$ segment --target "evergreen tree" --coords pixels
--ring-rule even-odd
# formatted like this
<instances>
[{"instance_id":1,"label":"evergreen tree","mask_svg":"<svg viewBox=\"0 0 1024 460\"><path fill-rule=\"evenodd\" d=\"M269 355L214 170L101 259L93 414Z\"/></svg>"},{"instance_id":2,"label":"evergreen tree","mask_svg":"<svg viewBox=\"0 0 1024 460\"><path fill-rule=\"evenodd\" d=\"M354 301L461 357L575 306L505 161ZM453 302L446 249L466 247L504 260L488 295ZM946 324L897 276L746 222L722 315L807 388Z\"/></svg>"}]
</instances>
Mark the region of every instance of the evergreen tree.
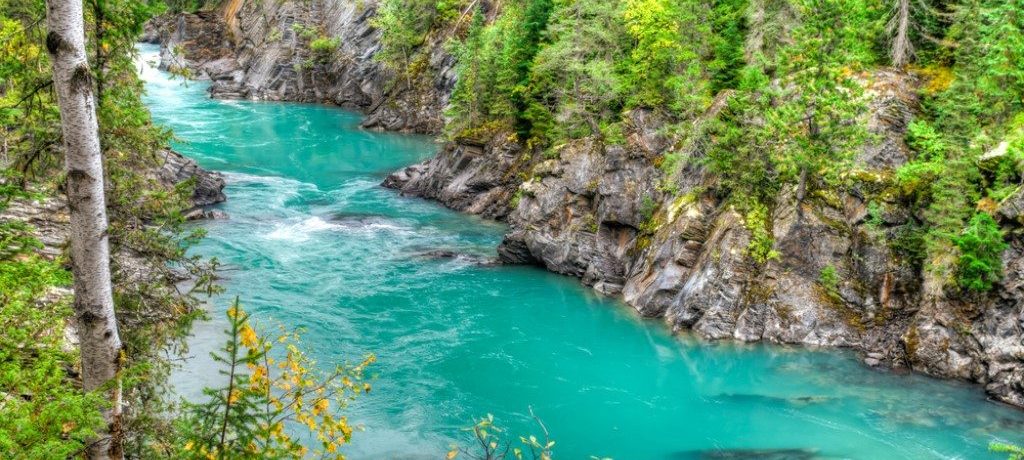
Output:
<instances>
[{"instance_id":1,"label":"evergreen tree","mask_svg":"<svg viewBox=\"0 0 1024 460\"><path fill-rule=\"evenodd\" d=\"M553 0L528 0L521 19L513 30L505 49L505 60L507 64L504 91L509 95L513 106L515 130L523 140L529 138L532 130L531 117L526 114L533 104L529 97L530 75L534 60L541 47L542 36L547 27L553 7Z\"/></svg>"},{"instance_id":2,"label":"evergreen tree","mask_svg":"<svg viewBox=\"0 0 1024 460\"><path fill-rule=\"evenodd\" d=\"M549 134L556 138L577 138L589 135L604 137L601 126L616 122L622 97L621 79L615 65L628 57L622 45L625 41L625 32L621 18L620 2L614 1L575 0L560 0L556 5L549 28L550 44L538 54L531 78L532 82L531 92L535 100L543 101L543 116L538 118L536 113L531 121L535 128L535 137L543 137ZM545 119L553 119L556 123L545 123Z\"/></svg>"},{"instance_id":3,"label":"evergreen tree","mask_svg":"<svg viewBox=\"0 0 1024 460\"><path fill-rule=\"evenodd\" d=\"M625 82L631 96L628 102L630 107L667 108L685 119L701 113L710 101L710 88L703 60L709 55L706 47L710 40L709 11L706 3L701 0L625 0L623 15L627 31L633 42L631 55L628 62Z\"/></svg>"},{"instance_id":4,"label":"evergreen tree","mask_svg":"<svg viewBox=\"0 0 1024 460\"><path fill-rule=\"evenodd\" d=\"M860 71L873 60L870 41L872 23L867 4L870 0L795 0L794 7L799 13L802 22L791 32L789 44L780 49L777 66L781 81L772 90L775 100L773 106L765 108L767 126L773 139L772 151L782 179L798 183L797 199L803 200L809 180L823 179L833 184L867 136L862 121L867 107L862 95L864 85L856 79Z\"/></svg>"},{"instance_id":5,"label":"evergreen tree","mask_svg":"<svg viewBox=\"0 0 1024 460\"><path fill-rule=\"evenodd\" d=\"M744 51L744 44L748 32L747 15L749 7L749 0L715 0L712 12L712 26L713 60L709 65L709 70L712 74L712 93L716 94L724 89L736 88L739 84L741 70L746 63Z\"/></svg>"}]
</instances>

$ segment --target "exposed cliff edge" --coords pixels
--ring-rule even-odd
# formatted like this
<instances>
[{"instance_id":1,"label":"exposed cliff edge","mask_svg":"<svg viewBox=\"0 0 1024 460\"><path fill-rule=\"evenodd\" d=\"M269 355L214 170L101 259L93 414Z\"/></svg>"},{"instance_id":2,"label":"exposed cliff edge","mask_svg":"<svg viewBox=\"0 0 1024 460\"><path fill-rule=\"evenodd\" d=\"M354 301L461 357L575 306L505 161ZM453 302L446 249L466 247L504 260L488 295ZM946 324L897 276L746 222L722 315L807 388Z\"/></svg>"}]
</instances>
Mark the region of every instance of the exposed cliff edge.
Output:
<instances>
[{"instance_id":1,"label":"exposed cliff edge","mask_svg":"<svg viewBox=\"0 0 1024 460\"><path fill-rule=\"evenodd\" d=\"M223 191L226 183L220 174L202 169L192 160L170 150L163 150L164 161L161 167L149 172L149 176L157 182L153 185L169 191L190 180L194 191L190 199L193 207L186 212L186 218L196 219L225 217L223 213L207 210L208 206L227 201ZM0 220L15 220L25 222L33 228L33 236L43 244L39 254L49 258L57 258L66 247L69 229L69 217L67 201L62 193L42 199L16 199L0 212ZM146 285L169 291L173 289L172 284L159 281L169 269L161 261L138 254L128 248L115 245L112 255L113 276L118 286L130 284ZM186 273L176 273L174 282L189 278Z\"/></svg>"},{"instance_id":2,"label":"exposed cliff edge","mask_svg":"<svg viewBox=\"0 0 1024 460\"><path fill-rule=\"evenodd\" d=\"M224 178L220 173L208 171L202 168L193 160L171 150L163 150L164 161L160 169L155 171L155 175L164 186L171 187L187 181L192 181L193 187L193 193L191 197L193 208L188 211L186 217L191 219L223 217L223 213L206 210L205 208L228 200L223 191L226 184Z\"/></svg>"},{"instance_id":3,"label":"exposed cliff edge","mask_svg":"<svg viewBox=\"0 0 1024 460\"><path fill-rule=\"evenodd\" d=\"M326 103L361 110L367 114L363 127L436 134L444 127L443 111L455 82L454 60L444 49L439 40L420 79L414 82L398 78L372 57L380 49L379 34L370 24L376 10L376 1L330 0L306 2L244 2L232 16L229 9L180 14L158 18L149 24L144 40L162 44L161 67L165 69L188 69L193 77L213 81L210 89L212 97ZM319 56L311 47L311 37L303 34L304 29L338 39L328 56Z\"/></svg>"},{"instance_id":4,"label":"exposed cliff edge","mask_svg":"<svg viewBox=\"0 0 1024 460\"><path fill-rule=\"evenodd\" d=\"M662 318L675 330L692 330L704 338L854 348L861 352L867 365L911 369L935 376L981 383L993 398L1024 408L1024 240L1014 233L1004 259L1005 278L993 294L967 297L953 289L934 288L927 269L904 260L889 244L912 217L898 202L885 203L881 215L870 216L867 198L856 189L839 195L820 194L797 201L795 190L784 190L775 210L772 226L778 257L759 267L746 253L751 236L740 214L710 191L717 178L702 167L699 143L683 150L682 169L669 174L656 166L675 143L659 134L660 122L648 112L636 111L630 116L626 145L605 145L591 138L560 147L557 159L525 160L518 147L497 139L487 146L451 144L435 158L392 174L384 184L408 194L436 199L454 209L508 219L511 229L498 251L506 263L533 263L578 278L602 293L621 296L644 317ZM862 187L872 187L872 178L887 174L907 161L902 139L912 116L913 83L905 74L885 73L875 75L871 86L874 96L872 130L881 137L857 158ZM1000 210L1006 225L1018 228L1020 190ZM839 277L833 293L821 284L821 273L831 266ZM676 192L663 192L667 180Z\"/></svg>"},{"instance_id":5,"label":"exposed cliff edge","mask_svg":"<svg viewBox=\"0 0 1024 460\"><path fill-rule=\"evenodd\" d=\"M859 349L868 365L916 370L931 375L980 383L993 398L1024 408L1024 240L1018 232L1009 232L1010 249L1003 256L1005 277L992 293L968 295L942 285L926 268L901 256L891 245L913 215L898 199L870 211L865 191L908 160L903 138L915 108L914 81L905 74L878 72L867 81L873 100L870 128L879 137L857 157L857 186L843 193L818 193L799 199L797 190L782 190L770 224L778 257L762 265L753 263L746 251L752 236L740 214L712 191L718 178L703 167L701 142L683 144L662 134L662 119L639 109L628 116L624 145L608 145L595 138L574 141L546 156L510 142L505 132L484 141L458 141L447 144L435 158L392 174L384 184L408 194L437 200L454 209L508 220L511 229L498 251L504 262L537 264L559 273L575 276L604 294L619 295L644 316L663 319L676 330L692 330L704 337ZM218 12L180 15L155 24L151 35L165 46L164 65L187 67L213 81L213 96L333 103L366 111L368 127L436 133L444 126L443 112L454 84L453 62L438 42L432 44L423 84L393 83L392 75L372 58L380 42L370 23L376 2L332 0L308 2L247 2L234 17L236 29ZM304 68L310 52L290 24L318 24L340 40L340 57ZM998 210L1004 226L1017 231L1024 217L1024 192L1018 190ZM667 171L660 166L669 152L683 157L678 169ZM824 286L820 279L826 270L834 271L835 286Z\"/></svg>"}]
</instances>

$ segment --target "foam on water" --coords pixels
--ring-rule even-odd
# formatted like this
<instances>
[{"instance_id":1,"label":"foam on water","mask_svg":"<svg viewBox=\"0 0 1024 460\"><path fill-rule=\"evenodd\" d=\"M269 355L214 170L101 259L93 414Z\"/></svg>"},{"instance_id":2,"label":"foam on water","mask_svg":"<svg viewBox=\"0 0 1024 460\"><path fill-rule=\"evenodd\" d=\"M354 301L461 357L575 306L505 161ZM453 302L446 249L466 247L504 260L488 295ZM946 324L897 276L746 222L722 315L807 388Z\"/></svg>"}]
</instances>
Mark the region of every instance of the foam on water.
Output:
<instances>
[{"instance_id":1,"label":"foam on water","mask_svg":"<svg viewBox=\"0 0 1024 460\"><path fill-rule=\"evenodd\" d=\"M326 222L320 218L315 216L306 219L298 223L292 224L281 223L275 224L275 230L265 236L267 239L288 241L293 242L304 242L309 240L312 233L324 231L340 229L341 227L335 224L331 224Z\"/></svg>"},{"instance_id":2,"label":"foam on water","mask_svg":"<svg viewBox=\"0 0 1024 460\"><path fill-rule=\"evenodd\" d=\"M501 224L454 213L424 200L404 198L377 186L387 172L431 156L437 147L428 137L360 131L358 115L324 106L208 100L203 82L185 86L152 69L143 68L155 121L176 130L178 150L208 167L227 172L229 202L219 206L232 218L199 223L209 234L196 251L219 259L226 267L225 294L212 300L212 321L198 324L190 344L192 357L171 379L182 396L199 397L202 386L220 383L207 353L223 344L223 310L236 294L262 324L305 328L304 344L320 363L351 362L370 352L377 354L375 390L348 409L351 421L366 427L344 451L351 459L442 458L452 440L463 439L471 419L491 413L514 434L539 434L528 413L530 406L542 417L557 443L556 457L571 460L605 455L622 460L698 458L713 451L725 456L754 452L835 458L1000 458L986 450L994 438L1024 443L1023 413L987 402L977 386L867 370L848 353L773 346L702 342L686 335L673 336L660 323L641 320L620 302L597 295L574 280L528 267L487 266L476 263L493 256L506 228ZM142 54L155 57L152 46Z\"/></svg>"}]
</instances>

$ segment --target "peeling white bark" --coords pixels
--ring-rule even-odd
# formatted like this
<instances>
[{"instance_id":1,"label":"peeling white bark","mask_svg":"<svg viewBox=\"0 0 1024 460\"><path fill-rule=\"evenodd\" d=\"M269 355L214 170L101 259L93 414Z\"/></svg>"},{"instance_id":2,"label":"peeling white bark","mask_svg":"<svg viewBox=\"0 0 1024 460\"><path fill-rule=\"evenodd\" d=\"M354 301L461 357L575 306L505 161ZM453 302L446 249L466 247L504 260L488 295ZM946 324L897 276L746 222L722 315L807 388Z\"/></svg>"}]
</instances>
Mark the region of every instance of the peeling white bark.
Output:
<instances>
[{"instance_id":1,"label":"peeling white bark","mask_svg":"<svg viewBox=\"0 0 1024 460\"><path fill-rule=\"evenodd\" d=\"M103 169L91 75L86 57L83 13L81 0L47 0L47 48L53 61L53 79L60 109L67 178L66 186L70 213L71 258L74 278L74 309L80 343L83 385L86 391L108 389L112 407L104 415L110 427L91 443L88 454L91 459L121 458L121 450L115 434L119 431L121 411L121 390L118 378L121 345L114 311L109 261L109 249L103 180Z\"/></svg>"}]
</instances>

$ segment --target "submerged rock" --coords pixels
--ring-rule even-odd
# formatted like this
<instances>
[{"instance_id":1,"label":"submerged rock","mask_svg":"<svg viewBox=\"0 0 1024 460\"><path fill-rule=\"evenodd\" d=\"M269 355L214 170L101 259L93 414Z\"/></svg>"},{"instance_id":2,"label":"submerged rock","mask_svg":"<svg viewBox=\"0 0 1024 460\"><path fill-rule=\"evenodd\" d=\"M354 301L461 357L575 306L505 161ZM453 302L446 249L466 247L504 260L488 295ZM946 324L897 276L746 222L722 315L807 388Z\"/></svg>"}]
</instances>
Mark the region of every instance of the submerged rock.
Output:
<instances>
[{"instance_id":1,"label":"submerged rock","mask_svg":"<svg viewBox=\"0 0 1024 460\"><path fill-rule=\"evenodd\" d=\"M810 396L783 397L760 394L749 394L745 393L737 394L727 393L714 396L713 399L723 401L747 404L751 403L758 404L783 405L807 405L827 403L835 399L827 396Z\"/></svg>"},{"instance_id":2,"label":"submerged rock","mask_svg":"<svg viewBox=\"0 0 1024 460\"><path fill-rule=\"evenodd\" d=\"M469 262L478 266L492 266L500 264L495 257L489 257L481 255L455 251L453 250L439 249L418 253L415 255L417 258L435 260L459 260Z\"/></svg>"},{"instance_id":3,"label":"submerged rock","mask_svg":"<svg viewBox=\"0 0 1024 460\"><path fill-rule=\"evenodd\" d=\"M330 222L340 225L347 228L364 228L374 226L393 225L394 219L383 215L360 213L338 213L330 216Z\"/></svg>"},{"instance_id":4,"label":"submerged rock","mask_svg":"<svg viewBox=\"0 0 1024 460\"><path fill-rule=\"evenodd\" d=\"M205 210L201 208L195 208L184 215L185 219L190 221L199 220L224 220L229 219L229 215L226 212L218 210Z\"/></svg>"}]
</instances>

